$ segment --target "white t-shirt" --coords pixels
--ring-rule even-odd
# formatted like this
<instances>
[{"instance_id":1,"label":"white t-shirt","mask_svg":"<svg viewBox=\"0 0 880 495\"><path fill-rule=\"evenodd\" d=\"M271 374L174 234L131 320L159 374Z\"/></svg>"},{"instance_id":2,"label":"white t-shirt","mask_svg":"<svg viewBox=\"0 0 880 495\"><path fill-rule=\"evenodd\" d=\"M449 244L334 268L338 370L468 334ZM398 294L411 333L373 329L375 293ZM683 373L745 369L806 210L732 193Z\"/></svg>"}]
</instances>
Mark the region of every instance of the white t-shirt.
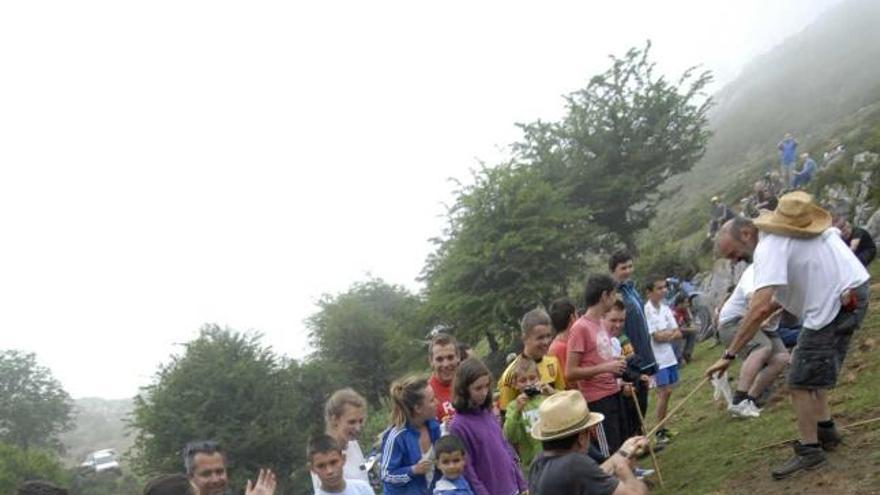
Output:
<instances>
[{"instance_id":1,"label":"white t-shirt","mask_svg":"<svg viewBox=\"0 0 880 495\"><path fill-rule=\"evenodd\" d=\"M649 301L645 303L644 310L647 322L648 328L650 334L660 331L678 328L678 325L670 308L665 304L661 302L658 309ZM670 342L657 342L651 337L651 345L659 369L663 369L677 364L677 360L675 354L673 346Z\"/></svg>"},{"instance_id":2,"label":"white t-shirt","mask_svg":"<svg viewBox=\"0 0 880 495\"><path fill-rule=\"evenodd\" d=\"M840 296L845 290L859 286L869 280L869 274L840 237L838 229L829 227L822 235L806 239L794 238L763 232L759 233L759 241L754 253L754 290L772 286L776 288L775 299L789 312L802 319L804 329L821 329L832 321L840 310Z\"/></svg>"},{"instance_id":3,"label":"white t-shirt","mask_svg":"<svg viewBox=\"0 0 880 495\"><path fill-rule=\"evenodd\" d=\"M316 487L315 491L315 495L375 495L370 485L366 481L347 479L345 481L346 486L344 490L340 492L328 492Z\"/></svg>"},{"instance_id":4,"label":"white t-shirt","mask_svg":"<svg viewBox=\"0 0 880 495\"><path fill-rule=\"evenodd\" d=\"M345 451L346 461L343 470L343 477L347 480L360 480L366 483L370 482L367 471L361 468L365 465L365 459L358 442L354 440L350 440ZM313 489L317 494L319 490L319 479L314 473L310 473L313 484Z\"/></svg>"},{"instance_id":5,"label":"white t-shirt","mask_svg":"<svg viewBox=\"0 0 880 495\"><path fill-rule=\"evenodd\" d=\"M747 312L750 298L754 291L754 265L749 265L743 272L735 288L719 312L719 323L723 325L728 322L744 316Z\"/></svg>"}]
</instances>

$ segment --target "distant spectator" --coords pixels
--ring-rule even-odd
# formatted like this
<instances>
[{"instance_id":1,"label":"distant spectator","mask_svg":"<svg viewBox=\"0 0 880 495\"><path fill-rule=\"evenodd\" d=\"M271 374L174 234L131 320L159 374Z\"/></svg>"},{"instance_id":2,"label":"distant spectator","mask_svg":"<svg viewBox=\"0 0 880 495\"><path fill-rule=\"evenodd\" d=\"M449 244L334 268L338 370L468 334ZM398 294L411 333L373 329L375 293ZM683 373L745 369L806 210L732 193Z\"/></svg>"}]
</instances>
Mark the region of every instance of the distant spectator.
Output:
<instances>
[{"instance_id":1,"label":"distant spectator","mask_svg":"<svg viewBox=\"0 0 880 495\"><path fill-rule=\"evenodd\" d=\"M782 178L786 185L790 184L792 169L796 160L796 150L798 143L792 136L790 132L785 134L783 140L778 143L777 148L780 153L780 155Z\"/></svg>"},{"instance_id":2,"label":"distant spectator","mask_svg":"<svg viewBox=\"0 0 880 495\"><path fill-rule=\"evenodd\" d=\"M763 211L771 211L775 209L778 203L778 198L772 193L771 193L766 180L755 182L753 189L753 194L750 196L746 206L746 214L752 218L756 218Z\"/></svg>"},{"instance_id":3,"label":"distant spectator","mask_svg":"<svg viewBox=\"0 0 880 495\"><path fill-rule=\"evenodd\" d=\"M809 183L815 174L818 168L816 162L810 157L809 153L803 153L802 157L804 161L802 165L802 169L800 171L796 171L793 176L791 186L795 189L804 187Z\"/></svg>"},{"instance_id":4,"label":"distant spectator","mask_svg":"<svg viewBox=\"0 0 880 495\"><path fill-rule=\"evenodd\" d=\"M710 201L712 205L712 211L711 209L709 228L707 235L710 239L714 237L719 228L728 220L736 216L733 212L725 203L721 202L719 196L713 196Z\"/></svg>"},{"instance_id":5,"label":"distant spectator","mask_svg":"<svg viewBox=\"0 0 880 495\"><path fill-rule=\"evenodd\" d=\"M195 488L185 474L173 474L163 476L150 480L144 488L143 495L196 495Z\"/></svg>"},{"instance_id":6,"label":"distant spectator","mask_svg":"<svg viewBox=\"0 0 880 495\"><path fill-rule=\"evenodd\" d=\"M17 491L17 495L68 495L68 490L57 486L46 481L28 481L20 485Z\"/></svg>"},{"instance_id":7,"label":"distant spectator","mask_svg":"<svg viewBox=\"0 0 880 495\"><path fill-rule=\"evenodd\" d=\"M692 360L693 351L696 343L696 334L690 309L690 299L686 294L680 293L674 298L672 307L673 315L683 336L681 341L676 343L675 347L677 360L683 366Z\"/></svg>"},{"instance_id":8,"label":"distant spectator","mask_svg":"<svg viewBox=\"0 0 880 495\"><path fill-rule=\"evenodd\" d=\"M436 401L436 419L444 425L448 424L455 412L452 403L452 382L459 364L462 359L462 353L457 341L453 336L445 333L438 333L433 338L429 346L429 362L432 372L429 383L433 390Z\"/></svg>"},{"instance_id":9,"label":"distant spectator","mask_svg":"<svg viewBox=\"0 0 880 495\"><path fill-rule=\"evenodd\" d=\"M470 357L476 357L475 353L471 346L467 344L462 342L458 342L457 348L458 350L460 362Z\"/></svg>"},{"instance_id":10,"label":"distant spectator","mask_svg":"<svg viewBox=\"0 0 880 495\"><path fill-rule=\"evenodd\" d=\"M868 231L859 227L852 227L849 221L842 219L836 223L841 232L842 237L845 242L850 248L862 264L866 267L875 259L877 252L876 244Z\"/></svg>"},{"instance_id":11,"label":"distant spectator","mask_svg":"<svg viewBox=\"0 0 880 495\"><path fill-rule=\"evenodd\" d=\"M562 370L566 370L567 346L570 329L577 319L577 311L573 302L567 298L562 298L552 302L549 311L552 322L556 335L550 346L549 353L558 359ZM575 388L573 384L567 382L567 388Z\"/></svg>"},{"instance_id":12,"label":"distant spectator","mask_svg":"<svg viewBox=\"0 0 880 495\"><path fill-rule=\"evenodd\" d=\"M767 192L774 197L778 197L782 190L787 187L787 183L783 183L779 171L773 171L765 174L763 181Z\"/></svg>"}]
</instances>

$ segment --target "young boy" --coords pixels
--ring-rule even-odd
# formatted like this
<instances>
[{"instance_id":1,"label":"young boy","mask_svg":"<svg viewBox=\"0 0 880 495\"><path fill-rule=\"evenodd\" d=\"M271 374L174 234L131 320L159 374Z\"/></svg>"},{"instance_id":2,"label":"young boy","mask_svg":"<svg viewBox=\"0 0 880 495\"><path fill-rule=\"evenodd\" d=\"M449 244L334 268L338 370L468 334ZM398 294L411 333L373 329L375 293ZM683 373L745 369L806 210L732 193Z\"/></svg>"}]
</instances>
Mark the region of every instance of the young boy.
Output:
<instances>
[{"instance_id":1,"label":"young boy","mask_svg":"<svg viewBox=\"0 0 880 495\"><path fill-rule=\"evenodd\" d=\"M649 279L646 291L648 301L645 305L644 310L651 339L652 348L656 359L658 370L655 376L658 401L656 411L656 417L658 422L662 421L666 416L669 401L673 387L678 381L678 362L676 358L673 342L683 337L671 309L663 303L667 290L665 278L655 276ZM664 444L669 442L669 431L665 428L661 428L656 434L658 443Z\"/></svg>"},{"instance_id":2,"label":"young boy","mask_svg":"<svg viewBox=\"0 0 880 495\"><path fill-rule=\"evenodd\" d=\"M475 495L463 475L466 461L464 446L458 437L450 434L442 437L433 445L437 461L437 467L443 475L437 482L433 491L433 495Z\"/></svg>"},{"instance_id":3,"label":"young boy","mask_svg":"<svg viewBox=\"0 0 880 495\"><path fill-rule=\"evenodd\" d=\"M318 478L321 486L316 490L315 495L375 495L369 484L361 480L344 479L343 472L345 461L345 456L340 447L338 442L328 435L324 434L310 439L307 448L307 457L309 468Z\"/></svg>"},{"instance_id":4,"label":"young boy","mask_svg":"<svg viewBox=\"0 0 880 495\"><path fill-rule=\"evenodd\" d=\"M518 453L521 465L527 471L533 458L541 450L541 443L533 438L530 433L533 425L538 420L538 407L545 397L545 393L552 393L553 389L547 385L540 384L536 362L530 359L517 358L512 369L513 384L519 395L508 406L503 427L503 432L505 437Z\"/></svg>"}]
</instances>

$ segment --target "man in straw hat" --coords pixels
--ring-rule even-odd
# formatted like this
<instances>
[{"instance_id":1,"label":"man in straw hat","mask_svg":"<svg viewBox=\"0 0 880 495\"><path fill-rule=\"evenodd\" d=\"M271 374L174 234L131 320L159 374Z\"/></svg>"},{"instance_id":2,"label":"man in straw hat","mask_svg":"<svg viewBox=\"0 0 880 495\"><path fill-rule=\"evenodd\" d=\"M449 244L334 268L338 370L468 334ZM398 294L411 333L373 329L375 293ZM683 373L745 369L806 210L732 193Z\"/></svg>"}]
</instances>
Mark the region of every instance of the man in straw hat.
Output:
<instances>
[{"instance_id":1,"label":"man in straw hat","mask_svg":"<svg viewBox=\"0 0 880 495\"><path fill-rule=\"evenodd\" d=\"M759 330L760 324L780 306L802 320L803 324L793 356L788 382L801 440L794 445L795 456L771 473L775 479L782 479L804 469L812 469L826 463L826 451L834 449L842 439L833 422L828 402L828 390L834 387L853 332L861 325L868 306L868 273L831 226L831 214L814 204L810 195L800 190L781 196L777 209L762 215L753 222L743 218L735 218L724 225L717 238L717 248L720 255L734 261L754 261L754 292L748 308L730 344L717 362L707 369L706 374L711 376L726 370L739 352Z\"/></svg>"},{"instance_id":2,"label":"man in straw hat","mask_svg":"<svg viewBox=\"0 0 880 495\"><path fill-rule=\"evenodd\" d=\"M592 495L616 495L647 494L647 486L635 477L632 470L632 456L647 447L647 440L643 437L631 437L620 448L600 466L586 454L594 429L604 418L602 414L590 412L587 403L579 391L570 390L557 393L545 399L539 407L539 420L532 426L531 435L542 442L543 452L532 462L529 472L529 491L531 495L587 494Z\"/></svg>"}]
</instances>

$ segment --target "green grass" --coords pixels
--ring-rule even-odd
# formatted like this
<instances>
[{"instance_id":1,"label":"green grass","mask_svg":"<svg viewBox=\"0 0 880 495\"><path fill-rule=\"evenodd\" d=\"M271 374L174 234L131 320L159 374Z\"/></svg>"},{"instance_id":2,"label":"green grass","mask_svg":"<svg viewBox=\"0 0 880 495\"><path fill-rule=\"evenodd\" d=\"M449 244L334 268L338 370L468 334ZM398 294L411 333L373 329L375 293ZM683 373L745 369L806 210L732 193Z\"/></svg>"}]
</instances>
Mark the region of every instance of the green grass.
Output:
<instances>
[{"instance_id":1,"label":"green grass","mask_svg":"<svg viewBox=\"0 0 880 495\"><path fill-rule=\"evenodd\" d=\"M707 383L670 421L668 426L679 433L658 457L665 484L663 489L656 487L651 493L664 494L693 493L728 493L733 485L746 492L749 479L761 483L768 479L771 466L783 460L790 452L786 449L775 448L756 451L751 450L771 443L796 437L795 417L784 391L778 391L759 418L746 421L731 419L722 406L712 403L712 385ZM831 394L832 411L839 424L844 425L859 420L880 416L880 360L876 359L877 347L872 343L880 340L880 291L875 289L865 322L854 338L837 387ZM697 346L694 362L683 369L681 382L671 399L670 408L678 404L701 380L703 372L721 353L720 347L711 348L708 341ZM857 429L851 435L878 437L880 423ZM874 470L880 458L880 450L875 449L866 458L866 469ZM652 409L647 418L649 427L655 422ZM735 377L739 366L734 366L731 375ZM765 493L758 488L751 493ZM831 489L825 493L842 493ZM880 272L880 267L875 266L874 273Z\"/></svg>"}]
</instances>

